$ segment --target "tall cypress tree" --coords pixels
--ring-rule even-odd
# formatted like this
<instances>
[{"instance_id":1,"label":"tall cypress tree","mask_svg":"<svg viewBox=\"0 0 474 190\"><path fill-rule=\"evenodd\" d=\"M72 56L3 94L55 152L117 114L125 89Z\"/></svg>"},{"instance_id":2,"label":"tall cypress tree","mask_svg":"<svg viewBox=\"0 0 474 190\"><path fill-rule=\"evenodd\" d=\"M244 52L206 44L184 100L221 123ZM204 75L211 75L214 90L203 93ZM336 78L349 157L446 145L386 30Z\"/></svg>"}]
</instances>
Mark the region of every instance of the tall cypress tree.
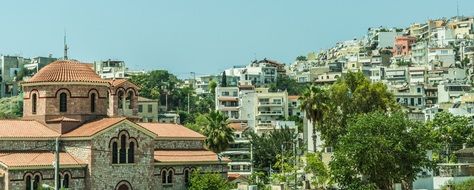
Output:
<instances>
[{"instance_id":1,"label":"tall cypress tree","mask_svg":"<svg viewBox=\"0 0 474 190\"><path fill-rule=\"evenodd\" d=\"M225 70L222 74L222 80L221 87L227 87L227 80Z\"/></svg>"}]
</instances>

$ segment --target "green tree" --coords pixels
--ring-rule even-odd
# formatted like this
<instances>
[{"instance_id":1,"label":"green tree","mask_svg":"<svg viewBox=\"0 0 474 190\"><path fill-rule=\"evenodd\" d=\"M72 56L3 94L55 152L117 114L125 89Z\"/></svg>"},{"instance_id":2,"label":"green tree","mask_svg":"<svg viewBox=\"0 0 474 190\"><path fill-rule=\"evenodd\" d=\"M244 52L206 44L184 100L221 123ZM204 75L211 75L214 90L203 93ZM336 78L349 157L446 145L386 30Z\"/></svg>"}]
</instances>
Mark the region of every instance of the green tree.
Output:
<instances>
[{"instance_id":1,"label":"green tree","mask_svg":"<svg viewBox=\"0 0 474 190\"><path fill-rule=\"evenodd\" d=\"M269 89L270 87L269 91L275 92L280 91L284 91L286 90L289 95L297 95L302 94L306 87L307 89L308 85L308 84L303 83L299 83L294 79L293 79L288 76L283 76L279 75L278 77L277 75L277 81L274 83L270 84Z\"/></svg>"},{"instance_id":2,"label":"green tree","mask_svg":"<svg viewBox=\"0 0 474 190\"><path fill-rule=\"evenodd\" d=\"M227 79L225 71L222 73L222 80L221 87L227 87Z\"/></svg>"},{"instance_id":3,"label":"green tree","mask_svg":"<svg viewBox=\"0 0 474 190\"><path fill-rule=\"evenodd\" d=\"M442 190L451 190L449 189L456 190L472 190L474 186L474 179L468 179L468 180L461 182L456 182L458 183L452 182L448 182L448 184L442 187ZM448 189L448 185L452 187Z\"/></svg>"},{"instance_id":4,"label":"green tree","mask_svg":"<svg viewBox=\"0 0 474 190\"><path fill-rule=\"evenodd\" d=\"M310 184L319 189L326 189L330 184L331 186L331 177L328 169L321 159L321 154L319 153L307 153L305 157L306 157L306 164L304 168L305 173L308 174L312 174L311 182L312 183Z\"/></svg>"},{"instance_id":5,"label":"green tree","mask_svg":"<svg viewBox=\"0 0 474 190\"><path fill-rule=\"evenodd\" d=\"M471 144L473 139L474 130L470 124L469 126L469 118L462 116L455 116L448 112L438 112L433 120L427 123L427 126L431 129L432 135L438 143L439 141L438 146L434 153L435 155L433 159L439 162L441 162L446 159L448 162L452 162L456 160L448 160L454 156L454 151L461 149L463 144L467 143Z\"/></svg>"},{"instance_id":6,"label":"green tree","mask_svg":"<svg viewBox=\"0 0 474 190\"><path fill-rule=\"evenodd\" d=\"M283 129L271 131L270 133L264 133L259 135L254 132L250 130L246 130L245 136L249 139L253 146L253 164L257 171L264 171L269 172L271 168L278 170L278 168L273 168L277 161L277 155L282 154L282 150L287 156L292 156L294 151L292 145L292 144L297 137L297 134L293 129L284 128Z\"/></svg>"},{"instance_id":7,"label":"green tree","mask_svg":"<svg viewBox=\"0 0 474 190\"><path fill-rule=\"evenodd\" d=\"M334 154L334 159L330 164L332 174L336 182L343 188L351 189L355 186L363 185L380 189L386 189L391 190L395 182L402 182L404 189L411 189L411 185L417 174L424 168L428 168L433 165L426 156L427 151L433 148L433 138L427 131L428 129L420 123L409 120L403 113L392 113L388 114L381 112L371 112L373 113L363 114L352 120L345 135L340 138Z\"/></svg>"},{"instance_id":8,"label":"green tree","mask_svg":"<svg viewBox=\"0 0 474 190\"><path fill-rule=\"evenodd\" d=\"M316 130L322 125L324 114L327 109L328 98L327 94L325 90L319 87L313 85L306 89L303 94L299 99L301 102L300 109L304 111L308 119L312 121L313 127L313 146L316 150L317 145L316 138Z\"/></svg>"},{"instance_id":9,"label":"green tree","mask_svg":"<svg viewBox=\"0 0 474 190\"><path fill-rule=\"evenodd\" d=\"M0 98L0 118L5 119L12 119L21 117L23 112L23 96L21 93L20 95L6 98Z\"/></svg>"},{"instance_id":10,"label":"green tree","mask_svg":"<svg viewBox=\"0 0 474 190\"><path fill-rule=\"evenodd\" d=\"M207 115L209 114L198 114L195 119L195 122L193 123L189 123L185 124L186 127L196 132L201 133L202 133L202 129L206 127L205 126L209 125L208 124Z\"/></svg>"},{"instance_id":11,"label":"green tree","mask_svg":"<svg viewBox=\"0 0 474 190\"><path fill-rule=\"evenodd\" d=\"M217 82L213 80L209 82L209 90L214 96L215 94L215 89L217 86Z\"/></svg>"},{"instance_id":12,"label":"green tree","mask_svg":"<svg viewBox=\"0 0 474 190\"><path fill-rule=\"evenodd\" d=\"M399 106L395 100L394 95L388 91L386 86L382 83L372 83L360 72L350 72L341 78L327 90L329 102L326 105L326 111L322 120L323 124L318 126L322 138L325 142L327 146L336 146L339 137L343 136L347 131L347 124L350 119L355 117L360 114L370 113L374 111L389 112L393 112L399 110Z\"/></svg>"},{"instance_id":13,"label":"green tree","mask_svg":"<svg viewBox=\"0 0 474 190\"><path fill-rule=\"evenodd\" d=\"M227 118L224 114L218 111L213 111L206 116L207 124L202 130L203 133L206 137L205 143L207 147L214 152L219 153L227 149L233 140L234 136L232 128L228 127L228 123Z\"/></svg>"},{"instance_id":14,"label":"green tree","mask_svg":"<svg viewBox=\"0 0 474 190\"><path fill-rule=\"evenodd\" d=\"M300 55L302 56L297 56L296 59L296 61L307 61L307 60L306 56L304 56Z\"/></svg>"},{"instance_id":15,"label":"green tree","mask_svg":"<svg viewBox=\"0 0 474 190\"><path fill-rule=\"evenodd\" d=\"M201 172L201 170L197 170L191 174L190 185L189 190L230 190L232 187L232 185L228 183L226 179L220 174L219 173Z\"/></svg>"}]
</instances>

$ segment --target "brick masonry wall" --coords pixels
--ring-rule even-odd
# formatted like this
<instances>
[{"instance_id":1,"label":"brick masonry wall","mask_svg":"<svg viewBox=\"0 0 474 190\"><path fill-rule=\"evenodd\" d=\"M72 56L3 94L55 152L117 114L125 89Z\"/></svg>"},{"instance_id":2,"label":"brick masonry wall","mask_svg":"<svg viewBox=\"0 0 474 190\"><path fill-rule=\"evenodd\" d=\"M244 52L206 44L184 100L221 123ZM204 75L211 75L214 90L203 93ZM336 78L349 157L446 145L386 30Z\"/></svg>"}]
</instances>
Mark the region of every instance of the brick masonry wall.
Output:
<instances>
[{"instance_id":1,"label":"brick masonry wall","mask_svg":"<svg viewBox=\"0 0 474 190\"><path fill-rule=\"evenodd\" d=\"M43 177L40 183L49 185L54 187L54 169L30 170L10 170L8 178L9 182L9 190L22 190L26 189L26 183L25 174L30 173L34 175L39 174ZM71 174L70 184L69 185L69 189L76 190L80 190L85 189L85 173L86 168L64 168L59 172L63 173L67 171Z\"/></svg>"},{"instance_id":2,"label":"brick masonry wall","mask_svg":"<svg viewBox=\"0 0 474 190\"><path fill-rule=\"evenodd\" d=\"M203 141L197 140L158 140L156 141L155 142L155 149L175 149L173 150L180 149L203 149Z\"/></svg>"},{"instance_id":3,"label":"brick masonry wall","mask_svg":"<svg viewBox=\"0 0 474 190\"><path fill-rule=\"evenodd\" d=\"M66 115L71 114L78 115L83 114L106 115L107 111L108 100L107 97L108 87L95 85L71 85L63 84L65 85L31 86L24 87L24 108L23 115L24 117L39 115ZM64 92L68 93L67 104L67 113L59 113L59 93ZM37 106L37 114L32 114L32 100L31 98L33 93L38 93ZM94 91L96 94L96 109L94 113L91 113L90 102L90 95Z\"/></svg>"},{"instance_id":4,"label":"brick masonry wall","mask_svg":"<svg viewBox=\"0 0 474 190\"><path fill-rule=\"evenodd\" d=\"M113 127L112 129L96 137L91 141L93 150L91 155L90 176L91 176L90 183L90 189L113 189L120 181L125 180L129 182L132 185L133 189L153 189L153 167L154 161L153 154L154 140L153 138L130 126L126 123L123 123L118 126ZM135 152L135 163L131 164L112 164L112 150L109 145L111 139L117 137L122 130L127 130L131 137L136 139L138 143L138 147ZM102 150L100 151L94 151L96 150Z\"/></svg>"},{"instance_id":5,"label":"brick masonry wall","mask_svg":"<svg viewBox=\"0 0 474 190\"><path fill-rule=\"evenodd\" d=\"M22 150L33 150L31 149L38 150L46 150L50 151L53 150L54 146L54 139L53 139L49 141L27 140L0 140L0 151Z\"/></svg>"}]
</instances>

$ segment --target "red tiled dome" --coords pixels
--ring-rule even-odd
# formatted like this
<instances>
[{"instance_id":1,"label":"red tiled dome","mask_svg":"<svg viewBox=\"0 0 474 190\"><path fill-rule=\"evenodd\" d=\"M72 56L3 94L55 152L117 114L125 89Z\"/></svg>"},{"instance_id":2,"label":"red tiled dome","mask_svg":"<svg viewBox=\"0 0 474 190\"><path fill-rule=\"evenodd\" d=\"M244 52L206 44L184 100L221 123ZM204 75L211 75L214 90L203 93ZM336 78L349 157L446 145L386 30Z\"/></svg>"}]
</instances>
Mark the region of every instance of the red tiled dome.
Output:
<instances>
[{"instance_id":1,"label":"red tiled dome","mask_svg":"<svg viewBox=\"0 0 474 190\"><path fill-rule=\"evenodd\" d=\"M88 65L81 63L77 61L69 60L60 60L49 64L43 68L29 80L26 83L48 82L81 82L104 83L108 82L100 78L100 76L95 73Z\"/></svg>"}]
</instances>

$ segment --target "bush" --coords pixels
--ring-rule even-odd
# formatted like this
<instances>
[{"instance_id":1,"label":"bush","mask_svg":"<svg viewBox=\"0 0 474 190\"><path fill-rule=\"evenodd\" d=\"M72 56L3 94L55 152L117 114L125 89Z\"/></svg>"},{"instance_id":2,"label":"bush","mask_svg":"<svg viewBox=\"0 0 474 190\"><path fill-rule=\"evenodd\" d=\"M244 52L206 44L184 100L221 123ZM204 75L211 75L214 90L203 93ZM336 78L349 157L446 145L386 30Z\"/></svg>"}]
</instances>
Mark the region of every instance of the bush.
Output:
<instances>
[{"instance_id":1,"label":"bush","mask_svg":"<svg viewBox=\"0 0 474 190\"><path fill-rule=\"evenodd\" d=\"M442 187L442 190L447 190L449 185L453 187L450 189L459 190L472 190L474 186L474 179L470 179L462 182L459 182L455 183L451 181L452 182L448 182L448 184Z\"/></svg>"},{"instance_id":2,"label":"bush","mask_svg":"<svg viewBox=\"0 0 474 190\"><path fill-rule=\"evenodd\" d=\"M212 172L202 172L199 170L192 172L189 190L209 190L213 189L224 190L229 190L232 188L230 184L227 181L221 174Z\"/></svg>"}]
</instances>

